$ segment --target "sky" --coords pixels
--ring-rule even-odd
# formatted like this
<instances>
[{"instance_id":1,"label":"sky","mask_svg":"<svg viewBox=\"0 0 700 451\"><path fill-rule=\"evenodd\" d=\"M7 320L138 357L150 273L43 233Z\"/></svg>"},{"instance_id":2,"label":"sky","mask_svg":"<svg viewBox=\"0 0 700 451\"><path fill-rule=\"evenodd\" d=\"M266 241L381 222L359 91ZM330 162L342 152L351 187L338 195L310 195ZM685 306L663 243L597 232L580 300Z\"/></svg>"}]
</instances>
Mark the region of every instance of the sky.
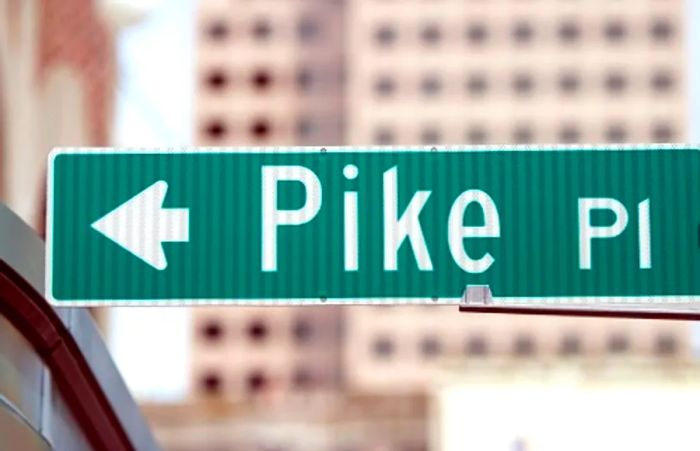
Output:
<instances>
[{"instance_id":1,"label":"sky","mask_svg":"<svg viewBox=\"0 0 700 451\"><path fill-rule=\"evenodd\" d=\"M193 37L196 0L153 0L154 9L139 22L120 30L117 41L119 66L114 145L121 147L171 147L192 145L193 60ZM157 402L177 401L186 395L188 386L190 327L189 310L184 308L131 308L111 308L110 313L108 343L115 361L133 394L142 400ZM154 357L158 359L158 365L152 365Z\"/></svg>"}]
</instances>

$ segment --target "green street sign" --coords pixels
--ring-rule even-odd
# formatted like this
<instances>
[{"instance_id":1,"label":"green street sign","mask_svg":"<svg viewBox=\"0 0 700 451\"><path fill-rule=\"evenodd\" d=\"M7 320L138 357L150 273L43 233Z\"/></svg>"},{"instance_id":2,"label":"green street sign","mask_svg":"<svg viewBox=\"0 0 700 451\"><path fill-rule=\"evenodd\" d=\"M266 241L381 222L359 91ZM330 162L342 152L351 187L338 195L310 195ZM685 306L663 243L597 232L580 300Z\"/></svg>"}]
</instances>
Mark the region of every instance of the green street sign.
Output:
<instances>
[{"instance_id":1,"label":"green street sign","mask_svg":"<svg viewBox=\"0 0 700 451\"><path fill-rule=\"evenodd\" d=\"M55 149L49 159L46 294L55 305L164 304L194 304L400 303L404 302L459 303L467 285L488 285L495 304L693 303L700 300L700 148L685 146L640 147L472 148L248 148L169 150Z\"/></svg>"}]
</instances>

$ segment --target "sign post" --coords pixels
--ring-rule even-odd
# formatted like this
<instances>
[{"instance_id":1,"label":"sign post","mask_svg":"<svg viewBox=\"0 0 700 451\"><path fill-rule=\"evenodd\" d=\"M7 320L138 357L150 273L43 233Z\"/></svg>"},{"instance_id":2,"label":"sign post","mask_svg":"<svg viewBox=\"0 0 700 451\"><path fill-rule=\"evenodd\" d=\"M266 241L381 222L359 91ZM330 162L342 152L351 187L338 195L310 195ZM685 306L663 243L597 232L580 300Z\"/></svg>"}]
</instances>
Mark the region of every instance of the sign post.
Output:
<instances>
[{"instance_id":1,"label":"sign post","mask_svg":"<svg viewBox=\"0 0 700 451\"><path fill-rule=\"evenodd\" d=\"M47 295L55 305L100 305L366 303L459 303L467 286L487 286L495 305L685 305L700 305L700 150L690 146L661 146L655 147L455 148L285 148L176 150L54 149L49 160Z\"/></svg>"}]
</instances>

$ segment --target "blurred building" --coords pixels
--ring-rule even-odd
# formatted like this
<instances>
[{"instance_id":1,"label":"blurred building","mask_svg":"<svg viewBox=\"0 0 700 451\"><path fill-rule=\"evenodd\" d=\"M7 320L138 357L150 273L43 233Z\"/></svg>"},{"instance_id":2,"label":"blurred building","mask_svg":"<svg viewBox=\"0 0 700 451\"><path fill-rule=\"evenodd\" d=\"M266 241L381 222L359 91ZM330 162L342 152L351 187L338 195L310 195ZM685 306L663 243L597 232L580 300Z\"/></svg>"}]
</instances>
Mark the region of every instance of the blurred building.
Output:
<instances>
[{"instance_id":1,"label":"blurred building","mask_svg":"<svg viewBox=\"0 0 700 451\"><path fill-rule=\"evenodd\" d=\"M100 13L99 5L91 0L0 0L0 200L9 206L28 222L40 228L43 216L46 158L52 147L64 145L71 146L109 145L116 72L111 31Z\"/></svg>"},{"instance_id":2,"label":"blurred building","mask_svg":"<svg viewBox=\"0 0 700 451\"><path fill-rule=\"evenodd\" d=\"M502 361L451 367L444 373L432 399L431 449L447 451L502 450L551 451L558 450L612 450L616 449L651 450L667 449L690 450L700 448L700 438L694 426L693 406L700 402L699 368L697 364L659 365L657 361L644 359L628 361L592 362L580 361L568 362L552 361L545 365L525 362Z\"/></svg>"}]
</instances>

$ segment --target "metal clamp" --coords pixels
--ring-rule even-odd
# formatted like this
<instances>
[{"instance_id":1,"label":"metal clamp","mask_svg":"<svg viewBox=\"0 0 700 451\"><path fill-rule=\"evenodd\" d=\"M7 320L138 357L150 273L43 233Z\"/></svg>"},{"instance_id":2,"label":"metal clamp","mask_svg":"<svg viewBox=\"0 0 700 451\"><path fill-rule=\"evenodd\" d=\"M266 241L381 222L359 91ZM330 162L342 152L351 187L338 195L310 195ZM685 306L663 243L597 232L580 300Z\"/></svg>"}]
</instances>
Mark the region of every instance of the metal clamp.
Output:
<instances>
[{"instance_id":1,"label":"metal clamp","mask_svg":"<svg viewBox=\"0 0 700 451\"><path fill-rule=\"evenodd\" d=\"M460 304L464 306L488 306L493 304L493 297L489 285L467 285L464 290Z\"/></svg>"}]
</instances>

